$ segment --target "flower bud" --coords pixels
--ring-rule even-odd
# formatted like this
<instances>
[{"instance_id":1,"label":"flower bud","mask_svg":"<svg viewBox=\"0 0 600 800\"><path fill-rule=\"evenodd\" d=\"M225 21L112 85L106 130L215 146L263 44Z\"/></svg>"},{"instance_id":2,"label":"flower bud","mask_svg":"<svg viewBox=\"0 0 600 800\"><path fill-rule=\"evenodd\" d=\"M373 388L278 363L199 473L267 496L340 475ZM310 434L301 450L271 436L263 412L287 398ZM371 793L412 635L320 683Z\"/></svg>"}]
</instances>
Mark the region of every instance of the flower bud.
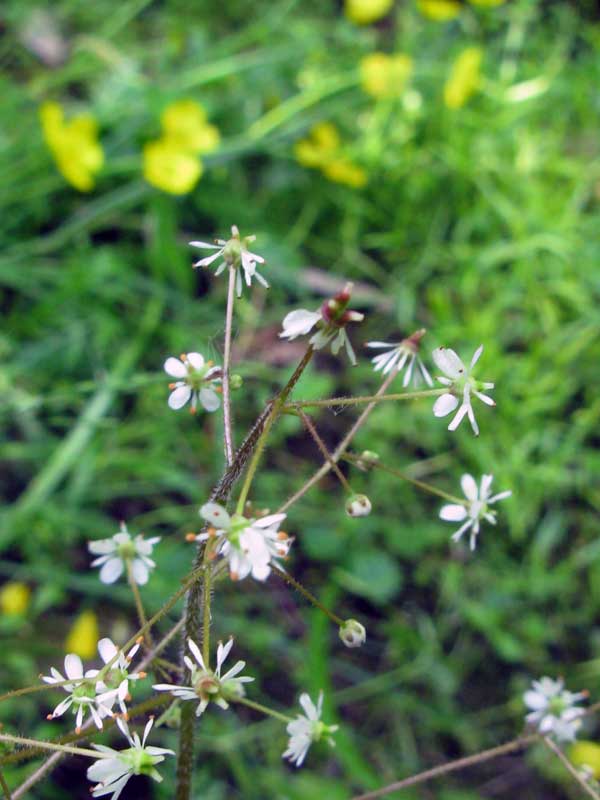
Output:
<instances>
[{"instance_id":1,"label":"flower bud","mask_svg":"<svg viewBox=\"0 0 600 800\"><path fill-rule=\"evenodd\" d=\"M354 494L346 501L345 508L347 514L351 517L359 517L368 516L372 509L371 503L368 497L363 494Z\"/></svg>"},{"instance_id":2,"label":"flower bud","mask_svg":"<svg viewBox=\"0 0 600 800\"><path fill-rule=\"evenodd\" d=\"M231 374L229 382L231 390L236 390L241 388L243 384L243 379L241 375L237 374Z\"/></svg>"},{"instance_id":3,"label":"flower bud","mask_svg":"<svg viewBox=\"0 0 600 800\"><path fill-rule=\"evenodd\" d=\"M378 463L379 459L378 453L369 450L365 450L360 454L359 459L355 462L357 467L364 471L368 470Z\"/></svg>"},{"instance_id":4,"label":"flower bud","mask_svg":"<svg viewBox=\"0 0 600 800\"><path fill-rule=\"evenodd\" d=\"M339 636L346 647L353 648L361 647L366 642L366 630L364 626L355 619L347 619L339 629Z\"/></svg>"}]
</instances>

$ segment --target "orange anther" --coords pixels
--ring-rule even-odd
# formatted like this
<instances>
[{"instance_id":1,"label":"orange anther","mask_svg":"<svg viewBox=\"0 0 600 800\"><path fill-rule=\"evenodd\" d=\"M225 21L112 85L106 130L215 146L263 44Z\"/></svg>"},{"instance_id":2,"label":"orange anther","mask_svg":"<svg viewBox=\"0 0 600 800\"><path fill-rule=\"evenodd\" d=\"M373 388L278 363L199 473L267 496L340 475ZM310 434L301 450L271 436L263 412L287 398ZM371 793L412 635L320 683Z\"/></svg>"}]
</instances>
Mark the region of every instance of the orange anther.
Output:
<instances>
[{"instance_id":1,"label":"orange anther","mask_svg":"<svg viewBox=\"0 0 600 800\"><path fill-rule=\"evenodd\" d=\"M209 527L207 530L208 536L212 538L214 538L216 535L216 529L213 527Z\"/></svg>"},{"instance_id":2,"label":"orange anther","mask_svg":"<svg viewBox=\"0 0 600 800\"><path fill-rule=\"evenodd\" d=\"M231 571L230 576L233 581L235 581L239 580L239 574Z\"/></svg>"},{"instance_id":3,"label":"orange anther","mask_svg":"<svg viewBox=\"0 0 600 800\"><path fill-rule=\"evenodd\" d=\"M182 361L186 361L187 359L187 354L184 353L180 355L181 362Z\"/></svg>"},{"instance_id":4,"label":"orange anther","mask_svg":"<svg viewBox=\"0 0 600 800\"><path fill-rule=\"evenodd\" d=\"M139 678L142 679L146 678L147 677L147 673L143 671L142 671L138 673Z\"/></svg>"},{"instance_id":5,"label":"orange anther","mask_svg":"<svg viewBox=\"0 0 600 800\"><path fill-rule=\"evenodd\" d=\"M185 535L185 537L186 541L191 542L196 540L196 534L192 532L190 532Z\"/></svg>"},{"instance_id":6,"label":"orange anther","mask_svg":"<svg viewBox=\"0 0 600 800\"><path fill-rule=\"evenodd\" d=\"M171 390L175 389L176 387L176 383L172 382L168 384L168 388Z\"/></svg>"},{"instance_id":7,"label":"orange anther","mask_svg":"<svg viewBox=\"0 0 600 800\"><path fill-rule=\"evenodd\" d=\"M283 531L279 531L277 535L277 538L280 540L286 540L289 538L287 533Z\"/></svg>"},{"instance_id":8,"label":"orange anther","mask_svg":"<svg viewBox=\"0 0 600 800\"><path fill-rule=\"evenodd\" d=\"M143 636L138 636L135 641L138 645L142 643L144 639L143 640Z\"/></svg>"},{"instance_id":9,"label":"orange anther","mask_svg":"<svg viewBox=\"0 0 600 800\"><path fill-rule=\"evenodd\" d=\"M196 413L196 408L192 406L191 408L190 406L190 414L195 415Z\"/></svg>"}]
</instances>

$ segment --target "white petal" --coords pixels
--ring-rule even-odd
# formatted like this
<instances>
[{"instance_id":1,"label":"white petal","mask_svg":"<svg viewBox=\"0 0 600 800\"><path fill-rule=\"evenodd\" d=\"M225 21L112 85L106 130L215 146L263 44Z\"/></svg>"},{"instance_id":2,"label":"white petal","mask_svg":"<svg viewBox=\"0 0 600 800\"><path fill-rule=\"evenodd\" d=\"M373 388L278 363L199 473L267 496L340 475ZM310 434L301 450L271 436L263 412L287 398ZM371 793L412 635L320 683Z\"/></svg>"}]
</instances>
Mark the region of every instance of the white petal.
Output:
<instances>
[{"instance_id":1,"label":"white petal","mask_svg":"<svg viewBox=\"0 0 600 800\"><path fill-rule=\"evenodd\" d=\"M207 412L212 412L218 409L220 405L220 398L217 392L216 392L211 388L205 387L200 390L199 395L200 403Z\"/></svg>"},{"instance_id":2,"label":"white petal","mask_svg":"<svg viewBox=\"0 0 600 800\"><path fill-rule=\"evenodd\" d=\"M144 585L147 583L149 575L149 570L145 563L140 559L134 559L132 566L132 570L133 578L136 584L140 585Z\"/></svg>"},{"instance_id":3,"label":"white petal","mask_svg":"<svg viewBox=\"0 0 600 800\"><path fill-rule=\"evenodd\" d=\"M470 365L470 369L471 371L479 359L483 351L483 345L480 345L475 352L471 360Z\"/></svg>"},{"instance_id":4,"label":"white petal","mask_svg":"<svg viewBox=\"0 0 600 800\"><path fill-rule=\"evenodd\" d=\"M177 410L183 407L189 400L192 392L189 386L180 386L172 391L168 399L168 404L171 409Z\"/></svg>"},{"instance_id":5,"label":"white petal","mask_svg":"<svg viewBox=\"0 0 600 800\"><path fill-rule=\"evenodd\" d=\"M253 527L261 528L262 529L270 527L273 525L279 525L286 517L286 513L276 514L268 515L264 517L260 518L253 523Z\"/></svg>"},{"instance_id":6,"label":"white petal","mask_svg":"<svg viewBox=\"0 0 600 800\"><path fill-rule=\"evenodd\" d=\"M468 412L471 406L463 403L460 407L457 413L453 419L448 426L448 430L452 431L456 430L463 418Z\"/></svg>"},{"instance_id":7,"label":"white petal","mask_svg":"<svg viewBox=\"0 0 600 800\"><path fill-rule=\"evenodd\" d=\"M222 256L222 252L221 248L217 252L201 259L193 264L193 268L202 267L207 267ZM222 269L218 270L221 271L225 268L226 264L223 261Z\"/></svg>"},{"instance_id":8,"label":"white petal","mask_svg":"<svg viewBox=\"0 0 600 800\"><path fill-rule=\"evenodd\" d=\"M442 417L447 415L453 411L457 406L459 402L457 398L451 394L447 393L440 396L435 402L433 408L433 412L436 417Z\"/></svg>"},{"instance_id":9,"label":"white petal","mask_svg":"<svg viewBox=\"0 0 600 800\"><path fill-rule=\"evenodd\" d=\"M217 650L217 672L220 674L221 667L229 654L233 646L233 638L230 638L224 646L220 641Z\"/></svg>"},{"instance_id":10,"label":"white petal","mask_svg":"<svg viewBox=\"0 0 600 800\"><path fill-rule=\"evenodd\" d=\"M205 503L200 509L199 513L205 520L218 529L228 530L231 525L231 520L227 511L220 505L216 503Z\"/></svg>"},{"instance_id":11,"label":"white petal","mask_svg":"<svg viewBox=\"0 0 600 800\"><path fill-rule=\"evenodd\" d=\"M207 670L200 650L197 644L190 638L188 638L188 646L192 654L196 660L203 670Z\"/></svg>"},{"instance_id":12,"label":"white petal","mask_svg":"<svg viewBox=\"0 0 600 800\"><path fill-rule=\"evenodd\" d=\"M490 397L478 391L474 391L475 396L479 398L481 401L490 406L496 406L496 402Z\"/></svg>"},{"instance_id":13,"label":"white petal","mask_svg":"<svg viewBox=\"0 0 600 800\"><path fill-rule=\"evenodd\" d=\"M283 321L283 331L279 334L280 338L286 338L291 340L300 335L307 334L322 317L320 312L314 312L304 309L297 309L287 314Z\"/></svg>"},{"instance_id":14,"label":"white petal","mask_svg":"<svg viewBox=\"0 0 600 800\"><path fill-rule=\"evenodd\" d=\"M463 521L467 516L467 510L464 506L456 504L449 504L442 507L439 514L440 518L446 521Z\"/></svg>"},{"instance_id":15,"label":"white petal","mask_svg":"<svg viewBox=\"0 0 600 800\"><path fill-rule=\"evenodd\" d=\"M116 549L116 544L112 538L108 539L105 539L88 542L88 549L92 554L99 555L103 555L111 553Z\"/></svg>"},{"instance_id":16,"label":"white petal","mask_svg":"<svg viewBox=\"0 0 600 800\"><path fill-rule=\"evenodd\" d=\"M507 491L502 492L493 496L493 497L489 498L488 503L494 503L498 501L512 496L512 492L511 490L507 490Z\"/></svg>"},{"instance_id":17,"label":"white petal","mask_svg":"<svg viewBox=\"0 0 600 800\"><path fill-rule=\"evenodd\" d=\"M188 245L204 249L223 249L220 245L213 244L198 240L194 241L190 241Z\"/></svg>"},{"instance_id":18,"label":"white petal","mask_svg":"<svg viewBox=\"0 0 600 800\"><path fill-rule=\"evenodd\" d=\"M319 719L319 713L317 708L307 693L304 693L300 695L299 701L305 713L307 718L312 721Z\"/></svg>"},{"instance_id":19,"label":"white petal","mask_svg":"<svg viewBox=\"0 0 600 800\"><path fill-rule=\"evenodd\" d=\"M444 347L438 347L432 353L432 357L437 367L449 378L456 379L465 373L465 369L463 363L456 353L452 349Z\"/></svg>"},{"instance_id":20,"label":"white petal","mask_svg":"<svg viewBox=\"0 0 600 800\"><path fill-rule=\"evenodd\" d=\"M539 692L531 690L524 692L523 699L527 707L536 710L540 710L546 707L549 699Z\"/></svg>"},{"instance_id":21,"label":"white petal","mask_svg":"<svg viewBox=\"0 0 600 800\"><path fill-rule=\"evenodd\" d=\"M187 353L187 359L191 366L196 370L200 370L205 364L205 360L203 356L199 353L195 352Z\"/></svg>"},{"instance_id":22,"label":"white petal","mask_svg":"<svg viewBox=\"0 0 600 800\"><path fill-rule=\"evenodd\" d=\"M110 638L102 638L98 643L98 651L101 657L105 664L111 661L117 654L118 650Z\"/></svg>"},{"instance_id":23,"label":"white petal","mask_svg":"<svg viewBox=\"0 0 600 800\"><path fill-rule=\"evenodd\" d=\"M477 485L473 477L468 474L464 474L461 478L461 487L464 494L468 500L473 501L477 500L478 496L478 490Z\"/></svg>"},{"instance_id":24,"label":"white petal","mask_svg":"<svg viewBox=\"0 0 600 800\"><path fill-rule=\"evenodd\" d=\"M115 557L108 560L101 569L99 575L101 582L108 584L114 583L119 578L123 572L124 567L123 562L120 558Z\"/></svg>"},{"instance_id":25,"label":"white petal","mask_svg":"<svg viewBox=\"0 0 600 800\"><path fill-rule=\"evenodd\" d=\"M169 357L164 364L164 371L170 376L178 378L184 378L187 376L188 372L187 368L182 361L174 357Z\"/></svg>"}]
</instances>

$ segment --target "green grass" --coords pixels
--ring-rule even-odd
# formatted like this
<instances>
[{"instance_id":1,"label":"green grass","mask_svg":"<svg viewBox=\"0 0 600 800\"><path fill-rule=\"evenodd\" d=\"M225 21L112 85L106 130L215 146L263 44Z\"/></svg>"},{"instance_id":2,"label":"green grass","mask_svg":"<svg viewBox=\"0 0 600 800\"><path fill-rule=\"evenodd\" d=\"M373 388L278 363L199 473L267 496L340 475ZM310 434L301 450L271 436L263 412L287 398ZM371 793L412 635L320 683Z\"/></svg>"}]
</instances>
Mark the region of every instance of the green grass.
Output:
<instances>
[{"instance_id":1,"label":"green grass","mask_svg":"<svg viewBox=\"0 0 600 800\"><path fill-rule=\"evenodd\" d=\"M86 541L113 535L121 518L134 530L164 536L157 552L159 567L142 594L150 612L158 609L187 571L192 553L182 534L199 526L197 512L222 469L220 417L170 412L162 363L167 356L194 349L220 359L226 284L191 269L190 239L225 235L233 222L256 239L272 289L248 292L236 308L237 369L245 385L233 395L238 442L274 388L291 375L299 350L277 339L282 316L295 306L317 307L324 297L317 287L354 279L357 303L368 319L351 334L361 358L357 369L322 355L297 389L297 398L371 392L379 386L361 343L428 329L424 353L444 343L467 358L483 342L480 375L496 382L497 409L479 408L480 439L463 426L453 435L431 413L431 401L382 405L357 437L356 448L377 450L383 463L401 469L428 458L427 479L456 494L462 472L494 472L496 487L513 489L495 529L484 528L475 555L449 545L452 527L437 518L440 503L385 473L351 471L353 486L371 496L374 512L362 521L344 517L342 492L331 477L290 511L288 528L297 537L290 568L317 595L368 626L368 643L361 651L342 650L336 631L274 577L265 586L224 584L215 601L215 636L236 635L236 650L257 677L253 695L282 709L292 706L301 690L329 692L328 714L342 725L335 752L317 746L302 771L292 772L280 761L285 739L281 728L250 713L208 713L198 728L197 798L341 798L517 735L523 722L520 694L532 677L564 674L570 687L600 697L599 437L600 166L598 24L569 4L515 0L495 10L466 9L458 22L427 22L405 1L381 24L358 29L343 17L337 3L239 2L81 4L62 0L51 11L71 50L58 67L44 66L19 40L33 7L9 0L1 49L0 207L3 329L0 335L0 423L3 435L4 508L0 522L0 577L26 581L34 594L24 620L1 616L3 689L29 684L64 656L64 638L76 614L85 607L98 611L102 634L124 640L133 629L135 608L124 584L106 590L89 566ZM163 106L185 96L202 103L223 136L220 149L204 159L205 173L193 192L176 199L143 182L141 146L157 135ZM98 118L106 162L93 192L82 196L64 182L42 138L37 108L49 98ZM577 795L566 777L515 758L439 781L429 795L447 800ZM317 465L318 451L291 417L276 426L253 495L262 506L276 508ZM292 145L319 121L333 121L370 179L362 190L336 184L295 162ZM358 58L374 50L408 52L416 62L410 89L419 93L420 107L370 99L358 86ZM462 110L450 111L442 103L443 85L455 55L473 43L484 47L483 86ZM56 696L4 703L0 715L6 726L42 738L66 730L68 724L43 720ZM35 790L41 799L63 797L71 780L87 793L81 765L71 764ZM315 418L329 446L340 439L356 412L321 410ZM505 98L511 84L545 76L548 90L518 104ZM165 782L148 796L171 797L174 770L165 768ZM586 723L586 739L598 733L593 719ZM14 786L27 771L6 774Z\"/></svg>"}]
</instances>

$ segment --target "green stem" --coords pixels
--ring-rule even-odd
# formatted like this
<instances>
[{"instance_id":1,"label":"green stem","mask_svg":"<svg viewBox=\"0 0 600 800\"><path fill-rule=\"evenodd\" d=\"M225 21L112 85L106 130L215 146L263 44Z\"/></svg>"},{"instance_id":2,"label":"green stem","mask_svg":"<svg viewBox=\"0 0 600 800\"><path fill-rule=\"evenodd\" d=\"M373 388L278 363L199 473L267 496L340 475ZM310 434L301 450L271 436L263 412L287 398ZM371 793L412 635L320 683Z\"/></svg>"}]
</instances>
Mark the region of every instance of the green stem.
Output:
<instances>
[{"instance_id":1,"label":"green stem","mask_svg":"<svg viewBox=\"0 0 600 800\"><path fill-rule=\"evenodd\" d=\"M128 580L134 599L139 622L143 629L147 624L147 620L139 588L134 578L132 560L128 558L126 560L126 564ZM153 641L149 630L148 629L144 635L146 645L150 650L153 646Z\"/></svg>"},{"instance_id":2,"label":"green stem","mask_svg":"<svg viewBox=\"0 0 600 800\"><path fill-rule=\"evenodd\" d=\"M40 749L44 749L88 757L96 758L112 757L99 751L74 747L48 742L0 733L0 741L4 741Z\"/></svg>"},{"instance_id":3,"label":"green stem","mask_svg":"<svg viewBox=\"0 0 600 800\"><path fill-rule=\"evenodd\" d=\"M312 604L320 610L333 622L338 626L342 626L344 624L344 620L328 609L310 592L288 573L287 573L272 563L271 567L274 572L292 586L308 600Z\"/></svg>"},{"instance_id":4,"label":"green stem","mask_svg":"<svg viewBox=\"0 0 600 800\"><path fill-rule=\"evenodd\" d=\"M339 468L338 464L334 461L325 444L321 438L315 426L310 418L301 408L297 408L297 412L307 430L314 440L325 460L329 465L346 491L351 494L353 493L351 485Z\"/></svg>"},{"instance_id":5,"label":"green stem","mask_svg":"<svg viewBox=\"0 0 600 800\"><path fill-rule=\"evenodd\" d=\"M369 463L369 468L378 469L407 481L408 482L429 493L440 497L456 504L467 506L468 504L464 498L457 497L424 482L413 478L406 474L396 469L387 466L375 461ZM353 454L345 454L342 458L350 463L356 464L361 462L360 456Z\"/></svg>"},{"instance_id":6,"label":"green stem","mask_svg":"<svg viewBox=\"0 0 600 800\"><path fill-rule=\"evenodd\" d=\"M287 724L294 720L290 717L267 707L257 702L244 697L237 696L229 698L232 702L239 703L255 710L267 716L269 716L279 720Z\"/></svg>"},{"instance_id":7,"label":"green stem","mask_svg":"<svg viewBox=\"0 0 600 800\"><path fill-rule=\"evenodd\" d=\"M291 378L272 403L270 411L255 447L237 503L236 514L243 514L244 509L250 488L270 431L286 402L290 394L315 352L310 345Z\"/></svg>"},{"instance_id":8,"label":"green stem","mask_svg":"<svg viewBox=\"0 0 600 800\"><path fill-rule=\"evenodd\" d=\"M295 401L284 409L314 407L349 406L370 403L377 403L385 401L392 401L409 400L427 397L439 396L448 392L447 388L440 388L404 393L394 393L382 395L377 394L373 395L352 397L339 397L327 399L304 401Z\"/></svg>"},{"instance_id":9,"label":"green stem","mask_svg":"<svg viewBox=\"0 0 600 800\"><path fill-rule=\"evenodd\" d=\"M2 770L0 770L0 786L5 796L6 800L12 800L11 792L5 779Z\"/></svg>"},{"instance_id":10,"label":"green stem","mask_svg":"<svg viewBox=\"0 0 600 800\"><path fill-rule=\"evenodd\" d=\"M209 668L210 660L210 647L211 599L211 570L206 568L203 584L203 625L202 650L204 662L207 668ZM208 543L205 552L205 560L208 564L210 546Z\"/></svg>"},{"instance_id":11,"label":"green stem","mask_svg":"<svg viewBox=\"0 0 600 800\"><path fill-rule=\"evenodd\" d=\"M54 689L73 683L73 679L68 679L50 684L37 684L34 686L26 687L10 691L0 695L0 702L23 695Z\"/></svg>"},{"instance_id":12,"label":"green stem","mask_svg":"<svg viewBox=\"0 0 600 800\"><path fill-rule=\"evenodd\" d=\"M233 434L231 414L230 387L230 368L233 310L235 299L235 291L236 271L235 267L230 267L227 300L225 327L224 350L222 373L223 405L224 441L227 466L231 466L233 459Z\"/></svg>"}]
</instances>

